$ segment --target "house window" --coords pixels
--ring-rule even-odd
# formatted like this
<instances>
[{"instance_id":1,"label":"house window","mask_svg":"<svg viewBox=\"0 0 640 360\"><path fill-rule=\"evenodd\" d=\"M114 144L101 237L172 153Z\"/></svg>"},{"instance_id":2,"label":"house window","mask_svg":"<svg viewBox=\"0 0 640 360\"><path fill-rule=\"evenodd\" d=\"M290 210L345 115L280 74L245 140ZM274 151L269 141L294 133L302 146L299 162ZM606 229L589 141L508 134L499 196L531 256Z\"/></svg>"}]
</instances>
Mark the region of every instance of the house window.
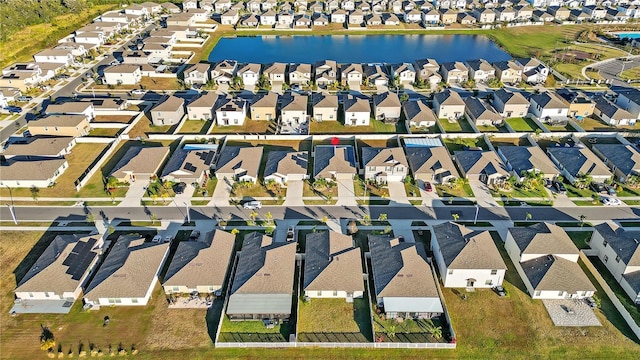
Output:
<instances>
[{"instance_id":1,"label":"house window","mask_svg":"<svg viewBox=\"0 0 640 360\"><path fill-rule=\"evenodd\" d=\"M453 274L454 269L453 271L453 269L449 269L448 271L448 275L449 273L450 275Z\"/></svg>"},{"instance_id":2,"label":"house window","mask_svg":"<svg viewBox=\"0 0 640 360\"><path fill-rule=\"evenodd\" d=\"M493 269L495 270L491 270L491 275L497 275L497 270Z\"/></svg>"},{"instance_id":3,"label":"house window","mask_svg":"<svg viewBox=\"0 0 640 360\"><path fill-rule=\"evenodd\" d=\"M489 286L492 285L492 280L486 280L485 283L485 285Z\"/></svg>"},{"instance_id":4,"label":"house window","mask_svg":"<svg viewBox=\"0 0 640 360\"><path fill-rule=\"evenodd\" d=\"M563 296L564 292L565 291L559 291L558 294L558 296Z\"/></svg>"},{"instance_id":5,"label":"house window","mask_svg":"<svg viewBox=\"0 0 640 360\"><path fill-rule=\"evenodd\" d=\"M208 289L209 292L214 292L214 287L213 286L209 286Z\"/></svg>"},{"instance_id":6,"label":"house window","mask_svg":"<svg viewBox=\"0 0 640 360\"><path fill-rule=\"evenodd\" d=\"M603 242L603 247L606 247L608 243L605 239Z\"/></svg>"},{"instance_id":7,"label":"house window","mask_svg":"<svg viewBox=\"0 0 640 360\"><path fill-rule=\"evenodd\" d=\"M115 299L108 299L108 303L111 304L115 304Z\"/></svg>"},{"instance_id":8,"label":"house window","mask_svg":"<svg viewBox=\"0 0 640 360\"><path fill-rule=\"evenodd\" d=\"M318 297L322 296L322 291L317 291L317 295Z\"/></svg>"},{"instance_id":9,"label":"house window","mask_svg":"<svg viewBox=\"0 0 640 360\"><path fill-rule=\"evenodd\" d=\"M352 298L353 297L353 293L352 292L348 292L347 295L348 298Z\"/></svg>"},{"instance_id":10,"label":"house window","mask_svg":"<svg viewBox=\"0 0 640 360\"><path fill-rule=\"evenodd\" d=\"M619 263L621 258L620 258L619 254L618 257L617 255L615 261Z\"/></svg>"},{"instance_id":11,"label":"house window","mask_svg":"<svg viewBox=\"0 0 640 360\"><path fill-rule=\"evenodd\" d=\"M239 122L238 121L238 119L234 119L234 123L236 126Z\"/></svg>"},{"instance_id":12,"label":"house window","mask_svg":"<svg viewBox=\"0 0 640 360\"><path fill-rule=\"evenodd\" d=\"M369 166L368 169L368 171L375 171L376 167L375 169L375 166Z\"/></svg>"},{"instance_id":13,"label":"house window","mask_svg":"<svg viewBox=\"0 0 640 360\"><path fill-rule=\"evenodd\" d=\"M608 260L608 255L604 255L603 260L605 262L609 261Z\"/></svg>"},{"instance_id":14,"label":"house window","mask_svg":"<svg viewBox=\"0 0 640 360\"><path fill-rule=\"evenodd\" d=\"M179 292L180 288L179 286L173 286L172 289L173 292Z\"/></svg>"},{"instance_id":15,"label":"house window","mask_svg":"<svg viewBox=\"0 0 640 360\"><path fill-rule=\"evenodd\" d=\"M336 297L338 296L338 291L336 290L333 291L333 296Z\"/></svg>"},{"instance_id":16,"label":"house window","mask_svg":"<svg viewBox=\"0 0 640 360\"><path fill-rule=\"evenodd\" d=\"M534 296L540 296L541 295L541 291L535 291L534 294Z\"/></svg>"},{"instance_id":17,"label":"house window","mask_svg":"<svg viewBox=\"0 0 640 360\"><path fill-rule=\"evenodd\" d=\"M29 297L33 298L34 297L33 293L30 292L28 295Z\"/></svg>"},{"instance_id":18,"label":"house window","mask_svg":"<svg viewBox=\"0 0 640 360\"><path fill-rule=\"evenodd\" d=\"M138 299L136 298L134 298L130 301L134 304L137 304L138 303Z\"/></svg>"}]
</instances>

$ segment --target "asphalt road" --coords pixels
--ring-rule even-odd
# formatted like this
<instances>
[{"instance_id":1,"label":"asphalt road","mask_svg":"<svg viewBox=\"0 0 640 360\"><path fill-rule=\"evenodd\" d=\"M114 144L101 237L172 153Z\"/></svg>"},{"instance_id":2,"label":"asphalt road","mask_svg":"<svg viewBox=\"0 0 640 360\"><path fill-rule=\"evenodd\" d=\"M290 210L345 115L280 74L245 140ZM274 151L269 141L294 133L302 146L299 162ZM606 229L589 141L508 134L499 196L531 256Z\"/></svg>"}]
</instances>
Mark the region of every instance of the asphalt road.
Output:
<instances>
[{"instance_id":1,"label":"asphalt road","mask_svg":"<svg viewBox=\"0 0 640 360\"><path fill-rule=\"evenodd\" d=\"M473 221L477 209L473 206L450 206L433 208L424 206L417 207L399 206L344 207L336 206L306 206L300 207L266 206L257 211L261 216L270 211L274 219L320 219L326 216L330 218L360 218L367 213L374 219L382 213L386 213L389 219L442 220L451 220L454 212L459 215L459 220ZM97 218L104 217L110 220L116 219L129 220L149 220L151 213L164 220L186 220L186 208L175 206L141 207L41 207L17 206L15 211L18 221L83 221L89 211ZM512 220L517 221L526 221L527 213L531 214L531 221L574 221L585 215L586 221L601 220L640 220L640 207L569 207L565 208L545 207L497 207L493 208L479 208L478 221ZM199 220L231 217L239 219L248 219L251 211L236 206L216 207L192 206L190 210L191 220ZM8 206L1 206L0 211L0 220L11 221L11 215Z\"/></svg>"},{"instance_id":2,"label":"asphalt road","mask_svg":"<svg viewBox=\"0 0 640 360\"><path fill-rule=\"evenodd\" d=\"M614 85L624 85L628 84L624 81L622 81L618 78L618 74L623 70L627 70L631 69L635 67L640 67L640 57L629 58L629 62L626 59L622 60L618 60L618 59L598 65L594 66L594 68L599 70L599 74L605 79L609 79L612 80Z\"/></svg>"}]
</instances>

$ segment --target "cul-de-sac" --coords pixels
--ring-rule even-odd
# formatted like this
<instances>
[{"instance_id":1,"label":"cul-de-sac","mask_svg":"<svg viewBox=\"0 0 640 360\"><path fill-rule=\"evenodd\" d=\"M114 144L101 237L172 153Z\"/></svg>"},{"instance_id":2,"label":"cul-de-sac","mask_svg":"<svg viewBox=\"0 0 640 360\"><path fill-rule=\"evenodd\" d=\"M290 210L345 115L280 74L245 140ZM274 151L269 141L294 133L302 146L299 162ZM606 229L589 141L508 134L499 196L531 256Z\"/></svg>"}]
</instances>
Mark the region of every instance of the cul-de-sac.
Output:
<instances>
[{"instance_id":1,"label":"cul-de-sac","mask_svg":"<svg viewBox=\"0 0 640 360\"><path fill-rule=\"evenodd\" d=\"M0 13L0 359L119 357L137 359L284 358L337 359L423 359L640 358L640 0L264 0L173 0L161 3L138 0L1 0Z\"/></svg>"}]
</instances>

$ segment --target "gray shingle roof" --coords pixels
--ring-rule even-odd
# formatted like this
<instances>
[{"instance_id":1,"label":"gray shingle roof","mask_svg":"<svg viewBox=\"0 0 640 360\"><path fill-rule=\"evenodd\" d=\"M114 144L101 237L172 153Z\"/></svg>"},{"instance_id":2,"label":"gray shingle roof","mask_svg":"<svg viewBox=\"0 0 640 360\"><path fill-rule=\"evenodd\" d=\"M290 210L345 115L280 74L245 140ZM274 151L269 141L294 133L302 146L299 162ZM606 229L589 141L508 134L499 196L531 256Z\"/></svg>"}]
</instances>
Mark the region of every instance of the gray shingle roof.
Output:
<instances>
[{"instance_id":1,"label":"gray shingle roof","mask_svg":"<svg viewBox=\"0 0 640 360\"><path fill-rule=\"evenodd\" d=\"M344 103L343 107L345 112L364 112L371 113L371 108L368 99L366 99L355 97L349 96L344 99Z\"/></svg>"},{"instance_id":2,"label":"gray shingle roof","mask_svg":"<svg viewBox=\"0 0 640 360\"><path fill-rule=\"evenodd\" d=\"M437 147L410 147L406 148L406 153L407 159L413 174L423 173L428 174L443 173L443 175L447 173L458 178L459 176L458 172L451 158L447 149L443 146Z\"/></svg>"},{"instance_id":3,"label":"gray shingle roof","mask_svg":"<svg viewBox=\"0 0 640 360\"><path fill-rule=\"evenodd\" d=\"M312 103L313 108L338 108L338 95L328 95L320 93L314 93L312 96Z\"/></svg>"},{"instance_id":4,"label":"gray shingle roof","mask_svg":"<svg viewBox=\"0 0 640 360\"><path fill-rule=\"evenodd\" d=\"M74 138L71 137L34 136L36 137L24 138L25 141L11 143L1 154L8 155L41 156L54 156L58 154L68 147Z\"/></svg>"},{"instance_id":5,"label":"gray shingle roof","mask_svg":"<svg viewBox=\"0 0 640 360\"><path fill-rule=\"evenodd\" d=\"M394 107L399 108L401 105L398 95L396 93L387 91L381 94L377 94L373 96L373 102L374 106L379 107Z\"/></svg>"},{"instance_id":6,"label":"gray shingle roof","mask_svg":"<svg viewBox=\"0 0 640 360\"><path fill-rule=\"evenodd\" d=\"M63 158L50 158L42 160L21 160L9 159L5 162L0 162L0 180L15 180L19 181L36 180L46 180L52 178L57 170L67 162L67 160Z\"/></svg>"},{"instance_id":7,"label":"gray shingle roof","mask_svg":"<svg viewBox=\"0 0 640 360\"><path fill-rule=\"evenodd\" d=\"M500 146L499 150L503 155L512 167L516 174L521 175L525 171L537 170L545 174L559 174L559 171L553 163L538 146Z\"/></svg>"},{"instance_id":8,"label":"gray shingle roof","mask_svg":"<svg viewBox=\"0 0 640 360\"><path fill-rule=\"evenodd\" d=\"M523 254L571 254L578 255L579 251L571 239L563 229L556 225L548 223L540 222L527 227L514 227L508 229L518 247Z\"/></svg>"},{"instance_id":9,"label":"gray shingle roof","mask_svg":"<svg viewBox=\"0 0 640 360\"><path fill-rule=\"evenodd\" d=\"M595 229L615 252L627 266L640 266L640 248L639 244L640 240L640 231L630 231L611 223L606 222L595 226Z\"/></svg>"},{"instance_id":10,"label":"gray shingle roof","mask_svg":"<svg viewBox=\"0 0 640 360\"><path fill-rule=\"evenodd\" d=\"M225 146L218 159L216 172L223 173L232 173L237 174L243 171L250 177L257 178L264 147L247 147Z\"/></svg>"},{"instance_id":11,"label":"gray shingle roof","mask_svg":"<svg viewBox=\"0 0 640 360\"><path fill-rule=\"evenodd\" d=\"M484 174L488 175L499 174L505 176L509 175L507 169L497 155L492 151L455 151L454 155L461 167L463 172L468 176L470 174Z\"/></svg>"},{"instance_id":12,"label":"gray shingle roof","mask_svg":"<svg viewBox=\"0 0 640 360\"><path fill-rule=\"evenodd\" d=\"M522 268L532 286L535 291L565 291L569 293L574 293L580 291L595 291L596 289L577 263L560 257L550 255L543 256L521 263Z\"/></svg>"},{"instance_id":13,"label":"gray shingle roof","mask_svg":"<svg viewBox=\"0 0 640 360\"><path fill-rule=\"evenodd\" d=\"M384 236L369 235L368 240L370 248L375 290L377 297L439 297L430 264L426 261L426 254L421 243L407 243Z\"/></svg>"},{"instance_id":14,"label":"gray shingle roof","mask_svg":"<svg viewBox=\"0 0 640 360\"><path fill-rule=\"evenodd\" d=\"M253 97L251 105L252 108L276 108L278 101L278 94L273 92L269 92L265 94L257 94Z\"/></svg>"},{"instance_id":15,"label":"gray shingle roof","mask_svg":"<svg viewBox=\"0 0 640 360\"><path fill-rule=\"evenodd\" d=\"M320 291L327 290L343 291L347 292L364 291L361 252L359 247L353 247L353 237L330 231L324 231L306 235L306 245L303 289L307 291L312 290Z\"/></svg>"},{"instance_id":16,"label":"gray shingle roof","mask_svg":"<svg viewBox=\"0 0 640 360\"><path fill-rule=\"evenodd\" d=\"M568 104L559 96L554 93L550 92L545 92L538 94L531 94L531 102L536 102L536 104L543 108L551 109L555 109L562 108L560 109L568 108Z\"/></svg>"},{"instance_id":17,"label":"gray shingle roof","mask_svg":"<svg viewBox=\"0 0 640 360\"><path fill-rule=\"evenodd\" d=\"M627 175L629 175L634 172L640 172L640 153L632 145L616 144L594 144L593 149L601 154L620 171Z\"/></svg>"},{"instance_id":18,"label":"gray shingle roof","mask_svg":"<svg viewBox=\"0 0 640 360\"><path fill-rule=\"evenodd\" d=\"M631 113L621 108L614 103L605 98L601 96L595 96L594 99L597 109L604 114L610 118L616 120L627 119L631 119L635 118Z\"/></svg>"},{"instance_id":19,"label":"gray shingle roof","mask_svg":"<svg viewBox=\"0 0 640 360\"><path fill-rule=\"evenodd\" d=\"M87 120L84 115L48 115L38 120L28 122L28 126L41 127L74 127L78 126L82 122Z\"/></svg>"},{"instance_id":20,"label":"gray shingle roof","mask_svg":"<svg viewBox=\"0 0 640 360\"><path fill-rule=\"evenodd\" d=\"M427 104L425 100L419 100L415 101L406 101L403 105L403 110L407 121L419 122L422 121L431 121L435 122L437 120L437 116L433 111Z\"/></svg>"},{"instance_id":21,"label":"gray shingle roof","mask_svg":"<svg viewBox=\"0 0 640 360\"><path fill-rule=\"evenodd\" d=\"M122 178L129 172L139 175L151 175L155 173L166 157L169 153L170 149L169 147L153 147L131 146L114 167L110 175L118 178Z\"/></svg>"},{"instance_id":22,"label":"gray shingle roof","mask_svg":"<svg viewBox=\"0 0 640 360\"><path fill-rule=\"evenodd\" d=\"M314 164L314 178L320 177L325 178L331 178L332 172L343 173L356 174L356 165L354 148L349 145L334 146L326 145L320 145L315 147Z\"/></svg>"},{"instance_id":23,"label":"gray shingle roof","mask_svg":"<svg viewBox=\"0 0 640 360\"><path fill-rule=\"evenodd\" d=\"M308 160L308 153L303 151L299 152L289 151L273 151L269 152L264 172L264 178L277 173L283 175L298 174L307 174Z\"/></svg>"},{"instance_id":24,"label":"gray shingle roof","mask_svg":"<svg viewBox=\"0 0 640 360\"><path fill-rule=\"evenodd\" d=\"M367 166L395 166L397 163L408 167L408 163L404 153L401 147L388 148L384 148L362 147L362 164L363 168Z\"/></svg>"},{"instance_id":25,"label":"gray shingle roof","mask_svg":"<svg viewBox=\"0 0 640 360\"><path fill-rule=\"evenodd\" d=\"M444 91L434 94L434 101L441 105L465 105L464 101L458 93L449 89L444 90Z\"/></svg>"},{"instance_id":26,"label":"gray shingle roof","mask_svg":"<svg viewBox=\"0 0 640 360\"><path fill-rule=\"evenodd\" d=\"M546 151L555 157L558 161L572 176L576 176L581 173L584 174L591 174L592 176L601 175L611 175L611 174L605 164L594 154L586 148L581 148L573 146L575 147L549 147Z\"/></svg>"},{"instance_id":27,"label":"gray shingle roof","mask_svg":"<svg viewBox=\"0 0 640 360\"><path fill-rule=\"evenodd\" d=\"M463 226L452 222L447 222L433 226L433 234L438 244L445 263L448 269L508 269L494 243L489 231L474 231Z\"/></svg>"},{"instance_id":28,"label":"gray shingle roof","mask_svg":"<svg viewBox=\"0 0 640 360\"><path fill-rule=\"evenodd\" d=\"M519 92L514 92L508 91L502 88L497 91L493 93L494 98L499 98L504 104L509 105L514 104L529 105L529 101Z\"/></svg>"},{"instance_id":29,"label":"gray shingle roof","mask_svg":"<svg viewBox=\"0 0 640 360\"><path fill-rule=\"evenodd\" d=\"M167 164L164 168L162 173L162 177L169 175L181 176L182 175L192 175L199 176L204 171L210 170L214 165L216 150L186 150L183 148L175 151Z\"/></svg>"},{"instance_id":30,"label":"gray shingle roof","mask_svg":"<svg viewBox=\"0 0 640 360\"><path fill-rule=\"evenodd\" d=\"M484 100L474 97L469 97L464 100L466 109L472 117L476 120L483 120L498 121L502 120L502 116L488 103Z\"/></svg>"}]
</instances>

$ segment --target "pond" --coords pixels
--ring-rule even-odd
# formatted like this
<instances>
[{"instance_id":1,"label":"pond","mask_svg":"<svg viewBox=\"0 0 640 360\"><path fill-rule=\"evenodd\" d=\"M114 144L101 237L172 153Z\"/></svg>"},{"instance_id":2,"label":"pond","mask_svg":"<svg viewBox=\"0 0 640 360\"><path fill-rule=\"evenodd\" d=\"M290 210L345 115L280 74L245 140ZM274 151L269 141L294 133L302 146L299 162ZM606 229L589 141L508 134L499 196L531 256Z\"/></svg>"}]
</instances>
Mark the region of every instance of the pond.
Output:
<instances>
[{"instance_id":1,"label":"pond","mask_svg":"<svg viewBox=\"0 0 640 360\"><path fill-rule=\"evenodd\" d=\"M320 60L329 59L342 63L391 63L412 62L418 59L433 58L439 62L464 61L482 58L490 62L503 61L511 58L509 54L499 48L495 43L485 36L471 35L342 35L338 36L243 36L231 38L222 38L207 57L211 63L225 59L232 59L242 63L254 62L259 63L283 62L288 63L313 63Z\"/></svg>"}]
</instances>

